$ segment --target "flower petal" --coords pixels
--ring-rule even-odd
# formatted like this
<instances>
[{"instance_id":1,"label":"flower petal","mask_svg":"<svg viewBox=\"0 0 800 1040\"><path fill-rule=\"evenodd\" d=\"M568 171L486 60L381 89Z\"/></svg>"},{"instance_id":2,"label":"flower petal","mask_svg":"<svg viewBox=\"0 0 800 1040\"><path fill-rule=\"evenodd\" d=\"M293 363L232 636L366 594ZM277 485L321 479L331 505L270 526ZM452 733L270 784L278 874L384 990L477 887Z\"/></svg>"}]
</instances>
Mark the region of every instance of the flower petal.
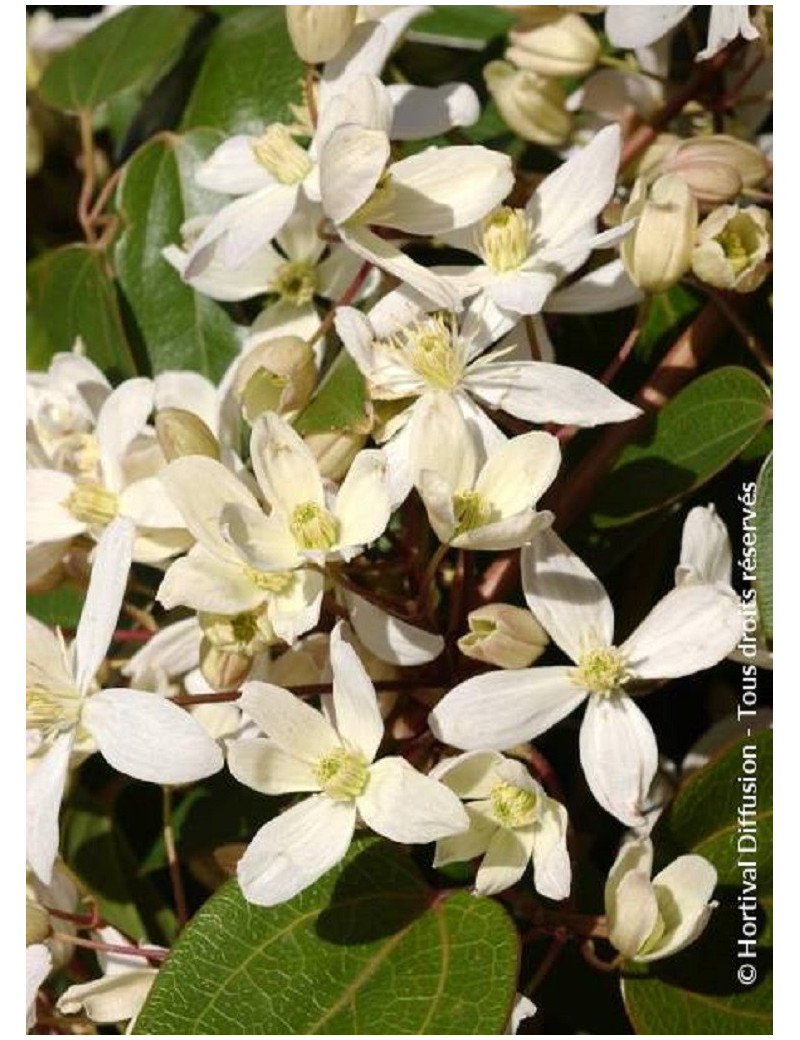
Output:
<instances>
[{"instance_id":1,"label":"flower petal","mask_svg":"<svg viewBox=\"0 0 800 1040\"><path fill-rule=\"evenodd\" d=\"M265 413L257 421L253 429L251 440L251 457L258 483L271 504L277 506L287 517L291 515L296 506L310 502L324 507L325 499L322 481L316 461L309 448L293 428L275 413Z\"/></svg>"},{"instance_id":2,"label":"flower petal","mask_svg":"<svg viewBox=\"0 0 800 1040\"><path fill-rule=\"evenodd\" d=\"M563 805L544 795L540 795L543 805L543 811L539 818L534 838L533 851L534 886L541 895L554 900L561 900L568 897L571 885L571 864L566 840L568 824L567 812Z\"/></svg>"},{"instance_id":3,"label":"flower petal","mask_svg":"<svg viewBox=\"0 0 800 1040\"><path fill-rule=\"evenodd\" d=\"M551 524L554 518L550 511L537 512L529 508L514 516L488 523L467 531L451 539L450 543L455 547L476 550L502 551L507 549L518 548L529 542L538 532Z\"/></svg>"},{"instance_id":4,"label":"flower petal","mask_svg":"<svg viewBox=\"0 0 800 1040\"><path fill-rule=\"evenodd\" d=\"M122 667L121 673L131 678L132 684L136 687L160 674L171 677L183 675L199 665L199 651L201 639L201 630L196 617L190 617L165 626L152 636Z\"/></svg>"},{"instance_id":5,"label":"flower petal","mask_svg":"<svg viewBox=\"0 0 800 1040\"><path fill-rule=\"evenodd\" d=\"M106 689L88 698L82 713L82 722L95 739L100 751L109 763L120 772L138 779L163 784L184 784L219 772L224 763L221 749L205 732L191 715L176 705L151 693L130 689Z\"/></svg>"},{"instance_id":6,"label":"flower petal","mask_svg":"<svg viewBox=\"0 0 800 1040\"><path fill-rule=\"evenodd\" d=\"M658 918L658 903L649 877L640 871L633 870L623 876L614 893L614 902L607 909L609 924L609 941L625 956L633 958L655 929Z\"/></svg>"},{"instance_id":7,"label":"flower petal","mask_svg":"<svg viewBox=\"0 0 800 1040\"><path fill-rule=\"evenodd\" d=\"M353 122L339 127L331 133L321 153L319 168L322 206L326 216L337 225L350 218L370 198L387 164L390 153L389 139L382 130L366 128Z\"/></svg>"},{"instance_id":8,"label":"flower petal","mask_svg":"<svg viewBox=\"0 0 800 1040\"><path fill-rule=\"evenodd\" d=\"M491 840L486 853L475 878L475 892L480 895L489 896L505 890L515 884L523 875L531 856L531 848L532 834L526 833L530 828L515 830L500 827Z\"/></svg>"},{"instance_id":9,"label":"flower petal","mask_svg":"<svg viewBox=\"0 0 800 1040\"><path fill-rule=\"evenodd\" d=\"M467 805L465 807L470 823L468 831L441 839L436 844L433 866L439 868L454 862L465 862L484 854L499 826L491 819Z\"/></svg>"},{"instance_id":10,"label":"flower petal","mask_svg":"<svg viewBox=\"0 0 800 1040\"><path fill-rule=\"evenodd\" d=\"M418 140L443 134L456 127L472 126L480 117L480 102L473 88L464 83L447 83L437 87L421 87L408 84L394 84L386 87L393 104L393 116L390 134L391 140Z\"/></svg>"},{"instance_id":11,"label":"flower petal","mask_svg":"<svg viewBox=\"0 0 800 1040\"><path fill-rule=\"evenodd\" d=\"M490 456L477 478L475 489L484 495L503 518L511 517L525 509L532 508L552 482L558 471L561 455L559 443L555 436L542 432L533 432L512 438Z\"/></svg>"},{"instance_id":12,"label":"flower petal","mask_svg":"<svg viewBox=\"0 0 800 1040\"><path fill-rule=\"evenodd\" d=\"M212 191L232 195L248 195L275 183L274 179L263 164L256 158L254 146L257 142L257 137L239 134L229 138L219 145L209 157L195 171L195 180L199 187Z\"/></svg>"},{"instance_id":13,"label":"flower petal","mask_svg":"<svg viewBox=\"0 0 800 1040\"><path fill-rule=\"evenodd\" d=\"M458 797L441 783L418 772L404 759L397 757L381 759L370 768L367 786L363 794L356 801L359 813L367 825L377 833L394 841L410 844L421 844L437 840L468 829L469 819Z\"/></svg>"},{"instance_id":14,"label":"flower petal","mask_svg":"<svg viewBox=\"0 0 800 1040\"><path fill-rule=\"evenodd\" d=\"M552 313L589 314L601 313L635 305L643 299L643 293L630 279L621 260L618 258L593 270L567 287L552 294L546 303L545 310Z\"/></svg>"},{"instance_id":15,"label":"flower petal","mask_svg":"<svg viewBox=\"0 0 800 1040\"><path fill-rule=\"evenodd\" d=\"M123 973L108 974L86 983L69 986L57 1001L57 1010L63 1014L76 1014L82 1011L94 1022L102 1024L128 1021L137 1016L158 974L157 968L142 967L127 970ZM146 961L140 960L140 964L144 965Z\"/></svg>"},{"instance_id":16,"label":"flower petal","mask_svg":"<svg viewBox=\"0 0 800 1040\"><path fill-rule=\"evenodd\" d=\"M95 433L105 485L116 492L121 488L123 481L122 463L123 457L133 441L143 430L154 404L154 388L151 380L144 378L128 379L115 389L105 401L99 413Z\"/></svg>"},{"instance_id":17,"label":"flower petal","mask_svg":"<svg viewBox=\"0 0 800 1040\"><path fill-rule=\"evenodd\" d=\"M309 568L300 568L293 572L293 582L286 592L271 594L267 601L267 616L277 636L289 645L294 644L298 638L316 625L319 619L324 586L324 576L317 571Z\"/></svg>"},{"instance_id":18,"label":"flower petal","mask_svg":"<svg viewBox=\"0 0 800 1040\"><path fill-rule=\"evenodd\" d=\"M38 991L48 976L53 965L52 957L47 947L42 942L26 947L26 993L27 1029L31 1031L36 1021L36 999Z\"/></svg>"},{"instance_id":19,"label":"flower petal","mask_svg":"<svg viewBox=\"0 0 800 1040\"><path fill-rule=\"evenodd\" d=\"M653 879L653 886L665 926L665 931L656 950L637 959L645 961L673 955L690 944L701 934L707 923L713 907L710 902L718 880L717 871L709 861L698 855L686 855L678 858L657 874Z\"/></svg>"},{"instance_id":20,"label":"flower petal","mask_svg":"<svg viewBox=\"0 0 800 1040\"><path fill-rule=\"evenodd\" d=\"M499 752L491 751L473 751L441 760L430 773L433 778L441 781L462 799L487 799L497 782L497 769L503 765L505 760Z\"/></svg>"},{"instance_id":21,"label":"flower petal","mask_svg":"<svg viewBox=\"0 0 800 1040\"><path fill-rule=\"evenodd\" d=\"M475 447L459 405L451 394L443 392L425 393L414 408L409 423L411 470L416 484L423 470L434 471L443 481L451 493L473 487L477 470L477 463Z\"/></svg>"},{"instance_id":22,"label":"flower petal","mask_svg":"<svg viewBox=\"0 0 800 1040\"><path fill-rule=\"evenodd\" d=\"M492 672L472 678L458 685L439 702L429 716L428 723L435 736L444 742L461 749L506 749L533 738L546 731L576 708L586 696L585 692L575 686L570 677L571 669L560 667L541 667L533 669Z\"/></svg>"},{"instance_id":23,"label":"flower petal","mask_svg":"<svg viewBox=\"0 0 800 1040\"><path fill-rule=\"evenodd\" d=\"M685 676L713 666L725 657L740 641L742 630L742 615L738 599L734 594L709 585L684 585L669 592L656 606L620 648L635 676L642 679L664 679Z\"/></svg>"},{"instance_id":24,"label":"flower petal","mask_svg":"<svg viewBox=\"0 0 800 1040\"><path fill-rule=\"evenodd\" d=\"M536 271L519 270L495 277L485 286L485 293L497 307L516 315L535 315L541 312L547 299L557 283L558 277L555 271L546 270Z\"/></svg>"},{"instance_id":25,"label":"flower petal","mask_svg":"<svg viewBox=\"0 0 800 1040\"><path fill-rule=\"evenodd\" d=\"M378 706L375 689L363 665L352 646L344 640L340 621L331 632L330 643L330 654L333 673L333 703L337 730L345 742L354 749L360 751L369 762L373 761L384 734L384 724Z\"/></svg>"},{"instance_id":26,"label":"flower petal","mask_svg":"<svg viewBox=\"0 0 800 1040\"><path fill-rule=\"evenodd\" d=\"M523 591L530 610L565 654L577 663L586 649L611 646L613 640L614 624L613 608L603 586L580 558L569 549L550 527L538 533L531 543L522 550L521 569Z\"/></svg>"},{"instance_id":27,"label":"flower petal","mask_svg":"<svg viewBox=\"0 0 800 1040\"><path fill-rule=\"evenodd\" d=\"M58 542L69 539L84 532L88 526L85 522L77 519L64 504L76 486L72 476L55 470L31 468L26 470L26 538L29 543L41 543Z\"/></svg>"},{"instance_id":28,"label":"flower petal","mask_svg":"<svg viewBox=\"0 0 800 1040\"><path fill-rule=\"evenodd\" d=\"M740 35L747 40L757 40L759 36L758 28L750 22L748 5L728 5L716 4L710 6L710 15L706 48L696 54L695 61L703 61L712 57Z\"/></svg>"},{"instance_id":29,"label":"flower petal","mask_svg":"<svg viewBox=\"0 0 800 1040\"><path fill-rule=\"evenodd\" d=\"M610 41L615 47L629 49L646 46L658 40L678 24L691 10L691 5L625 5L613 4L606 7L605 29Z\"/></svg>"},{"instance_id":30,"label":"flower petal","mask_svg":"<svg viewBox=\"0 0 800 1040\"><path fill-rule=\"evenodd\" d=\"M143 527L161 529L180 529L185 526L182 515L167 493L166 489L157 476L150 476L133 482L123 489L119 496L119 513L133 520L137 527Z\"/></svg>"},{"instance_id":31,"label":"flower petal","mask_svg":"<svg viewBox=\"0 0 800 1040\"><path fill-rule=\"evenodd\" d=\"M365 546L371 544L385 531L391 512L389 492L388 459L382 450L371 449L360 451L353 461L336 497L335 514L340 522L340 545L344 547Z\"/></svg>"},{"instance_id":32,"label":"flower petal","mask_svg":"<svg viewBox=\"0 0 800 1040\"><path fill-rule=\"evenodd\" d=\"M341 743L334 729L317 711L301 701L298 697L282 687L258 681L244 683L239 704L242 709L276 745L288 753L311 765L315 765L319 759L341 747Z\"/></svg>"},{"instance_id":33,"label":"flower petal","mask_svg":"<svg viewBox=\"0 0 800 1040\"><path fill-rule=\"evenodd\" d=\"M683 528L679 563L676 572L676 585L681 585L692 581L712 584L719 583L730 586L732 574L732 556L731 545L726 526L717 513L713 505L695 507L688 513Z\"/></svg>"},{"instance_id":34,"label":"flower petal","mask_svg":"<svg viewBox=\"0 0 800 1040\"><path fill-rule=\"evenodd\" d=\"M135 529L131 520L118 516L105 528L95 551L90 580L74 643L75 679L78 690L84 695L105 656L112 639L123 600L132 558Z\"/></svg>"},{"instance_id":35,"label":"flower petal","mask_svg":"<svg viewBox=\"0 0 800 1040\"><path fill-rule=\"evenodd\" d=\"M355 593L342 589L342 596L350 617L350 621L359 639L370 652L380 659L389 663L409 667L426 663L438 657L444 649L444 639L439 635L417 627L389 614Z\"/></svg>"},{"instance_id":36,"label":"flower petal","mask_svg":"<svg viewBox=\"0 0 800 1040\"><path fill-rule=\"evenodd\" d=\"M580 731L580 759L590 789L601 806L627 826L636 827L645 823L644 807L658 764L658 752L655 737L650 723L632 699L623 695L609 697L590 696Z\"/></svg>"},{"instance_id":37,"label":"flower petal","mask_svg":"<svg viewBox=\"0 0 800 1040\"><path fill-rule=\"evenodd\" d=\"M269 822L258 831L238 864L237 875L243 894L249 902L262 906L273 906L285 902L312 884L343 858L351 842L356 822L356 809L351 803L339 802L322 795L315 795L294 806Z\"/></svg>"},{"instance_id":38,"label":"flower petal","mask_svg":"<svg viewBox=\"0 0 800 1040\"><path fill-rule=\"evenodd\" d=\"M230 740L227 745L227 763L231 773L239 782L265 795L279 795L297 792L315 792L321 790L321 786L311 765L282 749L275 742L261 738Z\"/></svg>"},{"instance_id":39,"label":"flower petal","mask_svg":"<svg viewBox=\"0 0 800 1040\"><path fill-rule=\"evenodd\" d=\"M254 609L265 601L267 593L255 583L238 561L229 561L209 552L201 545L194 545L186 556L174 561L166 572L156 595L159 602L167 609L179 606L187 606L194 610L232 615Z\"/></svg>"},{"instance_id":40,"label":"flower petal","mask_svg":"<svg viewBox=\"0 0 800 1040\"><path fill-rule=\"evenodd\" d=\"M50 884L58 847L58 820L75 734L73 730L59 735L45 755L32 771L28 773L26 784L26 854L28 862L36 875L46 885Z\"/></svg>"},{"instance_id":41,"label":"flower petal","mask_svg":"<svg viewBox=\"0 0 800 1040\"><path fill-rule=\"evenodd\" d=\"M491 408L502 410L534 423L557 422L589 427L601 424L627 421L640 415L640 409L619 397L594 378L581 371L559 364L532 361L528 362L494 362L467 372L463 384L472 394Z\"/></svg>"}]
</instances>

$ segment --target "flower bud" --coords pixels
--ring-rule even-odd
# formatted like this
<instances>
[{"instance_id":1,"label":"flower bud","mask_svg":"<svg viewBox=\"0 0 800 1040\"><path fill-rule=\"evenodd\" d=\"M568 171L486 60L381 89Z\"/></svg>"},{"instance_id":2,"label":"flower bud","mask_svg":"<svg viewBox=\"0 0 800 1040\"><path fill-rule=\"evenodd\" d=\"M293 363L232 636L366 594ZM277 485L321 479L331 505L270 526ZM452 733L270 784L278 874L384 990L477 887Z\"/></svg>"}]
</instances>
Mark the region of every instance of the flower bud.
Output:
<instances>
[{"instance_id":1,"label":"flower bud","mask_svg":"<svg viewBox=\"0 0 800 1040\"><path fill-rule=\"evenodd\" d=\"M335 430L309 433L304 435L304 440L314 456L323 477L337 482L343 479L356 455L365 446L367 435L347 430Z\"/></svg>"},{"instance_id":2,"label":"flower bud","mask_svg":"<svg viewBox=\"0 0 800 1040\"><path fill-rule=\"evenodd\" d=\"M692 138L681 143L665 165L665 172L680 172L684 165L690 163L705 163L725 166L735 170L743 187L748 188L758 187L767 176L769 168L765 157L757 146L722 133Z\"/></svg>"},{"instance_id":3,"label":"flower bud","mask_svg":"<svg viewBox=\"0 0 800 1040\"><path fill-rule=\"evenodd\" d=\"M585 75L594 68L601 51L600 43L596 35L586 21L577 14L567 12L555 20L525 32L510 32L510 40L512 45L506 52L506 59L520 68L546 76L578 76Z\"/></svg>"},{"instance_id":4,"label":"flower bud","mask_svg":"<svg viewBox=\"0 0 800 1040\"><path fill-rule=\"evenodd\" d=\"M268 339L251 348L242 360L237 371L234 392L239 400L246 420L252 425L258 417L266 411L275 411L282 415L296 413L307 403L317 384L317 372L312 349L307 342L294 335L272 339Z\"/></svg>"},{"instance_id":5,"label":"flower bud","mask_svg":"<svg viewBox=\"0 0 800 1040\"><path fill-rule=\"evenodd\" d=\"M542 654L548 643L548 636L540 624L528 610L501 603L488 605L470 612L468 618L469 632L458 640L458 646L466 656L507 669L517 669L529 667Z\"/></svg>"},{"instance_id":6,"label":"flower bud","mask_svg":"<svg viewBox=\"0 0 800 1040\"><path fill-rule=\"evenodd\" d=\"M686 183L678 176L668 174L658 178L649 189L642 178L634 186L630 200L623 212L623 222L635 218L637 223L631 232L621 243L621 257L632 282L646 292L656 293L665 291L673 285L689 270L697 222L697 203Z\"/></svg>"},{"instance_id":7,"label":"flower bud","mask_svg":"<svg viewBox=\"0 0 800 1040\"><path fill-rule=\"evenodd\" d=\"M755 206L744 208L729 205L719 207L706 218L697 230L697 243L691 256L691 264L694 274L704 282L718 288L740 292L752 292L762 284L768 272L767 258L772 247L772 225L770 215L766 210Z\"/></svg>"},{"instance_id":8,"label":"flower bud","mask_svg":"<svg viewBox=\"0 0 800 1040\"><path fill-rule=\"evenodd\" d=\"M165 458L169 462L182 457L196 455L205 456L219 461L220 455L219 445L212 432L201 418L192 412L175 408L168 408L156 413L155 426L159 444Z\"/></svg>"},{"instance_id":9,"label":"flower bud","mask_svg":"<svg viewBox=\"0 0 800 1040\"><path fill-rule=\"evenodd\" d=\"M287 27L297 54L306 64L315 64L328 61L340 51L349 37L355 22L358 9L358 5L286 5Z\"/></svg>"},{"instance_id":10,"label":"flower bud","mask_svg":"<svg viewBox=\"0 0 800 1040\"><path fill-rule=\"evenodd\" d=\"M50 922L48 913L38 901L29 897L26 900L26 946L42 942L50 935Z\"/></svg>"},{"instance_id":11,"label":"flower bud","mask_svg":"<svg viewBox=\"0 0 800 1040\"><path fill-rule=\"evenodd\" d=\"M235 690L246 680L252 668L253 660L249 655L221 649L212 645L209 641L204 639L201 644L200 651L200 668L203 676L213 690L218 691Z\"/></svg>"},{"instance_id":12,"label":"flower bud","mask_svg":"<svg viewBox=\"0 0 800 1040\"><path fill-rule=\"evenodd\" d=\"M515 69L511 64L500 60L490 62L483 70L484 80L504 120L513 131L526 140L549 146L562 145L569 136L572 128L571 116L566 109L566 96L557 81L545 79L533 72Z\"/></svg>"}]
</instances>

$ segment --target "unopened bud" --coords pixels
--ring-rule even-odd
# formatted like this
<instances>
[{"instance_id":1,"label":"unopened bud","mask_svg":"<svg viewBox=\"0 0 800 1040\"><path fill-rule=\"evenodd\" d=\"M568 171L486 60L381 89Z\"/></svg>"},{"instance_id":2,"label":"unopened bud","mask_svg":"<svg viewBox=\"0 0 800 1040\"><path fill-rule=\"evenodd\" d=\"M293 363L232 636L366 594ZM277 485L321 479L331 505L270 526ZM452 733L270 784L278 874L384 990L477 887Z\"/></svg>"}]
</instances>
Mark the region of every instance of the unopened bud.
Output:
<instances>
[{"instance_id":1,"label":"unopened bud","mask_svg":"<svg viewBox=\"0 0 800 1040\"><path fill-rule=\"evenodd\" d=\"M587 22L577 14L567 13L554 20L525 32L510 32L511 47L506 51L506 59L519 67L546 76L578 76L585 75L594 68L601 51L600 41Z\"/></svg>"},{"instance_id":2,"label":"unopened bud","mask_svg":"<svg viewBox=\"0 0 800 1040\"><path fill-rule=\"evenodd\" d=\"M286 5L287 25L296 53L306 64L315 64L332 59L342 48L347 41L354 26L358 10L358 5Z\"/></svg>"},{"instance_id":3,"label":"unopened bud","mask_svg":"<svg viewBox=\"0 0 800 1040\"><path fill-rule=\"evenodd\" d=\"M169 462L182 457L197 455L205 456L219 461L220 455L219 445L213 433L201 418L194 413L181 409L169 408L158 412L155 419L155 426L159 444L165 458Z\"/></svg>"},{"instance_id":4,"label":"unopened bud","mask_svg":"<svg viewBox=\"0 0 800 1040\"><path fill-rule=\"evenodd\" d=\"M287 336L263 341L249 350L241 362L237 373L234 391L240 402L246 420L252 425L260 415L267 411L273 411L285 415L297 412L307 403L317 384L317 372L312 349L307 342L295 336Z\"/></svg>"},{"instance_id":5,"label":"unopened bud","mask_svg":"<svg viewBox=\"0 0 800 1040\"><path fill-rule=\"evenodd\" d=\"M528 610L506 604L491 604L470 612L468 618L469 632L458 640L458 646L466 656L507 669L519 669L528 667L542 654L548 643L548 636L540 624Z\"/></svg>"},{"instance_id":6,"label":"unopened bud","mask_svg":"<svg viewBox=\"0 0 800 1040\"><path fill-rule=\"evenodd\" d=\"M235 690L248 678L254 660L248 655L220 649L212 645L209 641L204 639L201 644L200 653L200 666L203 677L215 691Z\"/></svg>"},{"instance_id":7,"label":"unopened bud","mask_svg":"<svg viewBox=\"0 0 800 1040\"><path fill-rule=\"evenodd\" d=\"M695 162L712 163L732 167L736 172L744 188L757 188L766 177L769 171L767 160L759 148L748 142L723 134L717 134L692 138L683 142L679 145L666 165L666 172L680 172L684 163Z\"/></svg>"},{"instance_id":8,"label":"unopened bud","mask_svg":"<svg viewBox=\"0 0 800 1040\"><path fill-rule=\"evenodd\" d=\"M236 615L221 615L201 612L197 616L205 639L211 646L251 657L267 648L274 640L274 634L265 610L245 611ZM288 582L287 589L291 584L291 576L288 577L281 572L276 572L273 576L277 584L282 579Z\"/></svg>"},{"instance_id":9,"label":"unopened bud","mask_svg":"<svg viewBox=\"0 0 800 1040\"><path fill-rule=\"evenodd\" d=\"M321 475L325 478L337 482L343 479L356 455L365 446L367 435L347 430L308 433L304 435L304 440L317 461Z\"/></svg>"},{"instance_id":10,"label":"unopened bud","mask_svg":"<svg viewBox=\"0 0 800 1040\"><path fill-rule=\"evenodd\" d=\"M697 230L697 243L692 254L691 267L696 276L713 287L745 293L754 291L762 284L768 272L767 258L772 247L772 225L769 212L759 207L740 208L734 205L720 206L706 218Z\"/></svg>"},{"instance_id":11,"label":"unopened bud","mask_svg":"<svg viewBox=\"0 0 800 1040\"><path fill-rule=\"evenodd\" d=\"M26 946L42 942L50 935L50 922L48 913L38 902L27 898L26 903Z\"/></svg>"},{"instance_id":12,"label":"unopened bud","mask_svg":"<svg viewBox=\"0 0 800 1040\"><path fill-rule=\"evenodd\" d=\"M673 285L689 270L698 218L696 201L687 185L680 177L669 174L658 178L648 190L645 180L639 179L634 186L630 200L623 212L623 220L637 219L637 223L621 245L621 253L624 265L632 281L645 292L657 293L665 291Z\"/></svg>"},{"instance_id":13,"label":"unopened bud","mask_svg":"<svg viewBox=\"0 0 800 1040\"><path fill-rule=\"evenodd\" d=\"M572 119L566 108L566 96L557 81L544 78L533 72L515 69L511 64L500 60L490 62L483 70L485 82L504 120L513 131L526 140L549 146L556 146L564 143L571 133Z\"/></svg>"}]
</instances>

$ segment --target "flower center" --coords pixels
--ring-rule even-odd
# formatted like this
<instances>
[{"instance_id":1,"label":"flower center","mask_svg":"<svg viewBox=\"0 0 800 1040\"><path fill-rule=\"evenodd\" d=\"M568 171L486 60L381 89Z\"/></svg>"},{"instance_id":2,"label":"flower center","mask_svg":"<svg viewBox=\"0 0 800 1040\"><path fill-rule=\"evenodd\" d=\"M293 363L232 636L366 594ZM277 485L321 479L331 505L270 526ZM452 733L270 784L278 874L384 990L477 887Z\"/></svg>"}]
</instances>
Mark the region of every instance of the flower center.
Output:
<instances>
[{"instance_id":1,"label":"flower center","mask_svg":"<svg viewBox=\"0 0 800 1040\"><path fill-rule=\"evenodd\" d=\"M33 684L26 687L26 728L41 731L46 738L73 727L76 723L80 714L81 700L77 690L67 687L55 689L38 684Z\"/></svg>"},{"instance_id":2,"label":"flower center","mask_svg":"<svg viewBox=\"0 0 800 1040\"><path fill-rule=\"evenodd\" d=\"M368 764L365 758L358 753L339 748L322 757L317 763L314 770L315 775L323 790L328 796L338 801L352 801L364 792L368 779Z\"/></svg>"},{"instance_id":3,"label":"flower center","mask_svg":"<svg viewBox=\"0 0 800 1040\"><path fill-rule=\"evenodd\" d=\"M492 809L496 819L503 827L512 828L527 826L535 822L537 797L536 793L504 781L496 783L490 794Z\"/></svg>"},{"instance_id":4,"label":"flower center","mask_svg":"<svg viewBox=\"0 0 800 1040\"><path fill-rule=\"evenodd\" d=\"M736 275L747 268L758 248L758 244L747 220L734 217L728 222L723 230L716 238L732 268Z\"/></svg>"},{"instance_id":5,"label":"flower center","mask_svg":"<svg viewBox=\"0 0 800 1040\"><path fill-rule=\"evenodd\" d=\"M581 688L600 695L609 695L620 689L631 677L626 660L618 649L613 647L604 647L591 650L582 655L578 667L572 672L572 681Z\"/></svg>"},{"instance_id":6,"label":"flower center","mask_svg":"<svg viewBox=\"0 0 800 1040\"><path fill-rule=\"evenodd\" d=\"M89 525L105 526L115 517L118 511L118 496L101 485L93 482L89 482L76 485L63 504L75 518Z\"/></svg>"},{"instance_id":7,"label":"flower center","mask_svg":"<svg viewBox=\"0 0 800 1040\"><path fill-rule=\"evenodd\" d=\"M247 655L252 655L269 646L270 627L263 610L243 612L234 616L199 613L198 618L204 635L214 647Z\"/></svg>"},{"instance_id":8,"label":"flower center","mask_svg":"<svg viewBox=\"0 0 800 1040\"><path fill-rule=\"evenodd\" d=\"M472 490L454 493L453 498L453 506L456 522L455 536L485 525L492 518L493 510L491 505L482 493Z\"/></svg>"},{"instance_id":9,"label":"flower center","mask_svg":"<svg viewBox=\"0 0 800 1040\"><path fill-rule=\"evenodd\" d=\"M253 146L255 157L280 183L288 185L301 183L312 169L312 163L305 150L296 143L285 125L277 123L269 126Z\"/></svg>"},{"instance_id":10,"label":"flower center","mask_svg":"<svg viewBox=\"0 0 800 1040\"><path fill-rule=\"evenodd\" d=\"M529 256L532 230L530 222L524 210L502 207L484 220L482 231L482 253L487 264L493 272L500 273L518 269Z\"/></svg>"},{"instance_id":11,"label":"flower center","mask_svg":"<svg viewBox=\"0 0 800 1040\"><path fill-rule=\"evenodd\" d=\"M432 388L450 390L457 386L462 376L464 367L461 353L455 342L454 320L451 316L435 315L400 330L382 344L392 352L400 355L401 362L408 366Z\"/></svg>"},{"instance_id":12,"label":"flower center","mask_svg":"<svg viewBox=\"0 0 800 1040\"><path fill-rule=\"evenodd\" d=\"M337 544L339 536L339 522L335 516L324 507L312 502L298 504L294 509L290 523L290 529L299 547L305 550L330 550Z\"/></svg>"},{"instance_id":13,"label":"flower center","mask_svg":"<svg viewBox=\"0 0 800 1040\"><path fill-rule=\"evenodd\" d=\"M308 261L293 261L282 265L278 270L271 288L280 295L281 299L297 307L304 305L312 300L316 287L316 276L313 264Z\"/></svg>"}]
</instances>

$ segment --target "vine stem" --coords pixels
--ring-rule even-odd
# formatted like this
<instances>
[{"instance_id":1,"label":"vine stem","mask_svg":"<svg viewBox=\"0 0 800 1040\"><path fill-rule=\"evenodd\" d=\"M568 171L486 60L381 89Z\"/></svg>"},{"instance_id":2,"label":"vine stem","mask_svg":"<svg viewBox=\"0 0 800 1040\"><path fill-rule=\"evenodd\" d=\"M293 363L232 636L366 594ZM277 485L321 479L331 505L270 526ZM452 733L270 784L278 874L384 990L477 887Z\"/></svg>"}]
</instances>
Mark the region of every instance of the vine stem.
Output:
<instances>
[{"instance_id":1,"label":"vine stem","mask_svg":"<svg viewBox=\"0 0 800 1040\"><path fill-rule=\"evenodd\" d=\"M132 945L112 944L71 935L67 933L53 932L51 938L62 942L97 951L139 957L145 960L160 963L167 958L169 950L143 949Z\"/></svg>"},{"instance_id":2,"label":"vine stem","mask_svg":"<svg viewBox=\"0 0 800 1040\"><path fill-rule=\"evenodd\" d=\"M545 955L524 991L528 998L532 996L547 976L559 957L567 941L568 937L565 931L557 933L552 939L550 945Z\"/></svg>"},{"instance_id":3,"label":"vine stem","mask_svg":"<svg viewBox=\"0 0 800 1040\"><path fill-rule=\"evenodd\" d=\"M229 703L237 701L241 696L241 690L234 690L206 694L190 695L178 695L172 698L170 702L183 707L190 707L202 704L215 703ZM373 681L376 692L387 692L400 690L421 689L437 685L420 679L388 679ZM332 693L333 687L332 683L312 683L299 686L284 687L290 692L301 697L317 696Z\"/></svg>"},{"instance_id":4,"label":"vine stem","mask_svg":"<svg viewBox=\"0 0 800 1040\"><path fill-rule=\"evenodd\" d=\"M92 122L93 118L92 111L87 108L79 112L79 124L81 145L82 175L82 181L78 204L78 219L87 242L91 245L95 244L94 224L91 209L91 203L95 188L95 156L93 127Z\"/></svg>"},{"instance_id":5,"label":"vine stem","mask_svg":"<svg viewBox=\"0 0 800 1040\"><path fill-rule=\"evenodd\" d=\"M312 128L316 129L318 120L318 115L315 90L315 69L314 65L306 63L304 73L304 90L306 103Z\"/></svg>"},{"instance_id":6,"label":"vine stem","mask_svg":"<svg viewBox=\"0 0 800 1040\"><path fill-rule=\"evenodd\" d=\"M179 930L182 931L188 921L185 892L175 839L173 822L172 805L172 788L168 785L163 785L163 832L166 855L168 863Z\"/></svg>"}]
</instances>

